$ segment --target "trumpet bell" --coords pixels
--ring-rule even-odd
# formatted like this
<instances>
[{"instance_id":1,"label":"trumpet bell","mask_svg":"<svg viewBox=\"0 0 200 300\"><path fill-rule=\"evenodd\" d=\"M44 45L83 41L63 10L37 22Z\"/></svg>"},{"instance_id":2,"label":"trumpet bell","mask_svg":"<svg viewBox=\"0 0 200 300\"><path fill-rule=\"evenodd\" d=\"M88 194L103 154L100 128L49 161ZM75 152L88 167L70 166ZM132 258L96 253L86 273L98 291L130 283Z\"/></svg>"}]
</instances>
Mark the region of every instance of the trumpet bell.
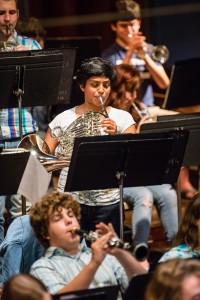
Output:
<instances>
[{"instance_id":1,"label":"trumpet bell","mask_svg":"<svg viewBox=\"0 0 200 300\"><path fill-rule=\"evenodd\" d=\"M55 156L50 154L50 150L47 144L39 135L35 134L29 134L22 139L18 145L18 148L22 148L27 150L40 161L47 171L53 171L61 169L65 167L69 166L69 161L65 160L60 160Z\"/></svg>"},{"instance_id":2,"label":"trumpet bell","mask_svg":"<svg viewBox=\"0 0 200 300\"><path fill-rule=\"evenodd\" d=\"M168 48L164 45L158 45L153 47L151 56L153 60L162 64L163 64L168 60L169 56L169 52Z\"/></svg>"}]
</instances>

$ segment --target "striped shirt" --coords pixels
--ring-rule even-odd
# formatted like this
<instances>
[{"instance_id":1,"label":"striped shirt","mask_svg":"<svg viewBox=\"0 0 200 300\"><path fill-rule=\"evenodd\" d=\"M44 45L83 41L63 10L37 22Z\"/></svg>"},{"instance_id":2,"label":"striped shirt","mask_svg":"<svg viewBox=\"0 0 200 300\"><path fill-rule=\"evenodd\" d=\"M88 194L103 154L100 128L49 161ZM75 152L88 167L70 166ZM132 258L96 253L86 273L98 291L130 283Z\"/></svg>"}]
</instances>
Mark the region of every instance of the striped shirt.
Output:
<instances>
[{"instance_id":1,"label":"striped shirt","mask_svg":"<svg viewBox=\"0 0 200 300\"><path fill-rule=\"evenodd\" d=\"M33 276L41 280L51 294L55 294L61 289L68 283L72 281L84 268L90 261L92 256L91 249L86 246L84 242L82 242L80 251L76 256L68 255L65 251L60 248L53 247L49 247L46 252L45 256L36 261L32 266L30 272ZM123 267L121 265L116 258L110 255L107 255L95 274L94 278L89 287L90 288L95 288L108 286L115 285L119 284L123 291L127 290L128 284L128 278Z\"/></svg>"},{"instance_id":2,"label":"striped shirt","mask_svg":"<svg viewBox=\"0 0 200 300\"><path fill-rule=\"evenodd\" d=\"M0 140L7 140L20 137L19 126L19 115L18 108L9 108L7 109L1 109L0 112ZM28 107L30 108L22 108L22 127L23 135L25 135L34 132L38 130L33 114L33 108ZM17 40L18 44L24 45L24 46L28 47L29 50L37 50L41 49L40 45L34 40L27 37L22 36L18 35L16 31L14 31L14 38Z\"/></svg>"}]
</instances>

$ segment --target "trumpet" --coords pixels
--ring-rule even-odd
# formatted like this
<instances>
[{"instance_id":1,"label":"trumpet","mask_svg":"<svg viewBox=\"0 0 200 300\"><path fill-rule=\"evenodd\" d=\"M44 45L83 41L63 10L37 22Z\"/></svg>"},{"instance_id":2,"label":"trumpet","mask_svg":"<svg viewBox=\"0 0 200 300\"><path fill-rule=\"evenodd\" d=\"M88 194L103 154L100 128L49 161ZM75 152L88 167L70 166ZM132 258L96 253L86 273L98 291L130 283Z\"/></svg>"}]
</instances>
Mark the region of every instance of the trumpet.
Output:
<instances>
[{"instance_id":1,"label":"trumpet","mask_svg":"<svg viewBox=\"0 0 200 300\"><path fill-rule=\"evenodd\" d=\"M125 250L131 251L136 259L139 261L145 261L148 255L148 248L146 244L144 243L139 243L135 245L133 245L118 238L114 237L113 237L108 241L108 245L111 247L114 247L119 248ZM101 237L101 235L94 231L87 231L75 228L74 227L71 231L73 235L78 235L84 238L88 241L93 242L97 240L97 239Z\"/></svg>"},{"instance_id":2,"label":"trumpet","mask_svg":"<svg viewBox=\"0 0 200 300\"><path fill-rule=\"evenodd\" d=\"M148 111L148 108L139 109L137 105L136 105L133 101L132 106L138 115L140 119L141 120L144 116L148 116L149 118L148 120L151 122L153 122L153 120L150 115Z\"/></svg>"},{"instance_id":3,"label":"trumpet","mask_svg":"<svg viewBox=\"0 0 200 300\"><path fill-rule=\"evenodd\" d=\"M164 45L159 45L151 46L148 44L144 42L143 45L142 49L143 55L147 54L150 49L151 53L151 58L156 62L158 62L162 64L166 63L169 57L169 52L168 48ZM128 38L132 38L133 36L133 34L128 34Z\"/></svg>"}]
</instances>

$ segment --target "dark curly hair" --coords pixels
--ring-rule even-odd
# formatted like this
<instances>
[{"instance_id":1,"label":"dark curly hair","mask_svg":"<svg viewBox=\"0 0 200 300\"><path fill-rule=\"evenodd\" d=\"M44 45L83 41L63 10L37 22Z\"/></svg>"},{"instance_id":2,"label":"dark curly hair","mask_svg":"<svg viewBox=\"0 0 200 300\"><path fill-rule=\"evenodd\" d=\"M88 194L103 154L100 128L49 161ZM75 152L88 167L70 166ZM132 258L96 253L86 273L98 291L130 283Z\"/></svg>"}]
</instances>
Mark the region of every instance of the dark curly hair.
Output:
<instances>
[{"instance_id":1,"label":"dark curly hair","mask_svg":"<svg viewBox=\"0 0 200 300\"><path fill-rule=\"evenodd\" d=\"M82 62L80 67L77 71L76 78L77 78L77 82L84 87L85 87L86 83L86 81L90 78L94 76L104 76L110 79L111 84L114 82L116 74L115 76L115 72L114 67L108 60L103 59L99 57L94 57L92 58L86 59Z\"/></svg>"},{"instance_id":2,"label":"dark curly hair","mask_svg":"<svg viewBox=\"0 0 200 300\"><path fill-rule=\"evenodd\" d=\"M73 212L77 219L80 220L80 206L78 202L74 200L74 197L69 193L61 193L57 191L53 191L55 192L45 194L41 199L32 205L30 212L30 222L38 239L42 243L45 248L49 248L49 242L46 238L48 235L48 229L49 221L50 217L54 212L59 211L63 208L69 209L70 208Z\"/></svg>"}]
</instances>

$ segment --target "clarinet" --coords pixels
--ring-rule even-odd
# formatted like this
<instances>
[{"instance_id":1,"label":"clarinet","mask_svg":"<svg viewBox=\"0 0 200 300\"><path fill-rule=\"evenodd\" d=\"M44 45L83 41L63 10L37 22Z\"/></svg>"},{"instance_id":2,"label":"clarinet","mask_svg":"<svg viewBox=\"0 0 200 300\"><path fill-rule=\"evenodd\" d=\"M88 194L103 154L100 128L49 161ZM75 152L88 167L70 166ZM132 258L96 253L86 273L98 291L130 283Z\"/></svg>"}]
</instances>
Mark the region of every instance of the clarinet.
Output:
<instances>
[{"instance_id":1,"label":"clarinet","mask_svg":"<svg viewBox=\"0 0 200 300\"><path fill-rule=\"evenodd\" d=\"M129 242L125 242L119 238L113 237L108 241L108 245L111 247L114 247L129 251L131 251L134 256L138 261L145 261L148 255L148 247L146 243L139 243L135 245L130 244ZM88 241L93 242L97 240L97 239L101 237L101 235L94 231L87 231L75 228L74 228L71 230L72 234L78 235L84 238Z\"/></svg>"}]
</instances>

